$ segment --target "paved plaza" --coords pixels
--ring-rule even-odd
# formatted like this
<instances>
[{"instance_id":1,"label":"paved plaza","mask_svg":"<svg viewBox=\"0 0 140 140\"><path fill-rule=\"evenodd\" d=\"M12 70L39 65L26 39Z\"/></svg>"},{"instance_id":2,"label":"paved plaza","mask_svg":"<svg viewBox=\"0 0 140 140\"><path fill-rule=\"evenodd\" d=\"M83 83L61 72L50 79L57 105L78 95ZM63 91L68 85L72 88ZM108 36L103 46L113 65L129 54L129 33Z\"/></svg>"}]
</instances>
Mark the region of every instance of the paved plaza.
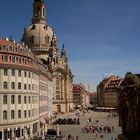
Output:
<instances>
[{"instance_id":1,"label":"paved plaza","mask_svg":"<svg viewBox=\"0 0 140 140\"><path fill-rule=\"evenodd\" d=\"M85 115L81 115L79 118L80 118L80 125L60 125L59 127L62 134L66 136L66 140L67 140L68 135L71 134L74 138L74 140L76 140L76 136L80 137L79 138L78 140L114 140L114 137L115 139L117 135L121 133L121 129L118 125L118 117L110 117L108 118L109 113L107 112L97 112L93 111L89 113L85 113ZM96 133L84 133L82 132L82 128L86 126L91 126L96 124L94 123L98 120L99 121L98 125L101 125L114 127L114 132L108 133L107 131L106 133L104 132L102 133L103 135L102 139L100 136L102 134L98 133L97 132L98 137L97 135L96 137ZM64 114L59 116L58 118L77 118L79 117L74 113L70 113L72 114ZM87 122L88 118L91 118L91 122L89 123ZM50 127L56 128L56 125L54 125Z\"/></svg>"}]
</instances>

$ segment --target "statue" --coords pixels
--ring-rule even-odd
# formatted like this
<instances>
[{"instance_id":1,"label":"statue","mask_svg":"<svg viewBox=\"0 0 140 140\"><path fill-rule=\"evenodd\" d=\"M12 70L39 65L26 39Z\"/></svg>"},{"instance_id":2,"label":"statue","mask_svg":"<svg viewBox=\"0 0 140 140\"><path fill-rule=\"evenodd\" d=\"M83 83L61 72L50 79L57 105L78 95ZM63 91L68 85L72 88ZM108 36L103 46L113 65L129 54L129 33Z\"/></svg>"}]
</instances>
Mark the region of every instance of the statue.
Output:
<instances>
[{"instance_id":1,"label":"statue","mask_svg":"<svg viewBox=\"0 0 140 140\"><path fill-rule=\"evenodd\" d=\"M125 77L120 86L119 99L119 124L122 128L122 136L118 136L121 137L117 139L123 140L121 139L132 140L140 140L140 99L139 95L140 91L140 77L137 75L130 72L126 73Z\"/></svg>"}]
</instances>

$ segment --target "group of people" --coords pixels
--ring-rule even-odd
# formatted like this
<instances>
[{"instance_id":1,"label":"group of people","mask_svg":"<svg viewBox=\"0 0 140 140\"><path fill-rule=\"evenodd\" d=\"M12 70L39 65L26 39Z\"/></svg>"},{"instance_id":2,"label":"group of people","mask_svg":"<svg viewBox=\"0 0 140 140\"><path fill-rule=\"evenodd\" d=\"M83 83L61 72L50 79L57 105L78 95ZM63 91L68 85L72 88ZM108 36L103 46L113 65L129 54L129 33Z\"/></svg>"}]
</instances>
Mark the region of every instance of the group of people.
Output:
<instances>
[{"instance_id":1,"label":"group of people","mask_svg":"<svg viewBox=\"0 0 140 140\"><path fill-rule=\"evenodd\" d=\"M114 132L114 127L112 126L100 126L94 125L88 126L89 125L82 127L82 132L85 133L85 132L88 133L109 133Z\"/></svg>"},{"instance_id":2,"label":"group of people","mask_svg":"<svg viewBox=\"0 0 140 140\"><path fill-rule=\"evenodd\" d=\"M66 118L62 119L60 118L56 120L53 124L66 125L79 125L80 123L80 119L78 118Z\"/></svg>"},{"instance_id":3,"label":"group of people","mask_svg":"<svg viewBox=\"0 0 140 140\"><path fill-rule=\"evenodd\" d=\"M74 137L70 134L69 133L68 138L67 140L75 140L79 140L79 138L80 137L76 136L76 139L74 139Z\"/></svg>"},{"instance_id":4,"label":"group of people","mask_svg":"<svg viewBox=\"0 0 140 140\"><path fill-rule=\"evenodd\" d=\"M108 116L107 117L109 121L110 118L114 118L118 117L118 114L116 112L109 112Z\"/></svg>"}]
</instances>

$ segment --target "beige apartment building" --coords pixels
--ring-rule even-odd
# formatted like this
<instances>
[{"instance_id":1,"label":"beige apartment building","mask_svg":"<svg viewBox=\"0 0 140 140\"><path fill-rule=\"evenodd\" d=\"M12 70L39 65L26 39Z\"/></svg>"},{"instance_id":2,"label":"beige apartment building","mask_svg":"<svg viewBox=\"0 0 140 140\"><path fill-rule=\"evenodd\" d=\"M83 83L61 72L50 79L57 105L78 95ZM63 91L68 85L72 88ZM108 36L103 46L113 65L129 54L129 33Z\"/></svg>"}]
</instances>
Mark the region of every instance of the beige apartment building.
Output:
<instances>
[{"instance_id":1,"label":"beige apartment building","mask_svg":"<svg viewBox=\"0 0 140 140\"><path fill-rule=\"evenodd\" d=\"M122 81L122 80L123 79L118 76L113 75L111 76L107 78L106 78L101 82L100 83L97 88L98 102L99 106L108 107L115 107L115 109L118 105L118 95L117 90Z\"/></svg>"},{"instance_id":2,"label":"beige apartment building","mask_svg":"<svg viewBox=\"0 0 140 140\"><path fill-rule=\"evenodd\" d=\"M88 107L90 103L90 98L89 93L86 89L84 85L80 83L81 84L73 84L73 103L75 108L77 108L77 107L82 109Z\"/></svg>"}]
</instances>

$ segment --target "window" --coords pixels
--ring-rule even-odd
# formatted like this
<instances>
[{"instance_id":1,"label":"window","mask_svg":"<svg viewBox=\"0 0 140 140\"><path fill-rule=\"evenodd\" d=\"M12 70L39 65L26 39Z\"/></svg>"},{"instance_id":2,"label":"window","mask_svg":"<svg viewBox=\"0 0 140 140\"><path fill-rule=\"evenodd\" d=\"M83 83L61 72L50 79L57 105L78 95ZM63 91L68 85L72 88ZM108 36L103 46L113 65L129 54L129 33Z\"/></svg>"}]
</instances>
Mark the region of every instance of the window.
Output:
<instances>
[{"instance_id":1,"label":"window","mask_svg":"<svg viewBox=\"0 0 140 140\"><path fill-rule=\"evenodd\" d=\"M7 48L7 46L3 45L3 50L4 52Z\"/></svg>"},{"instance_id":2,"label":"window","mask_svg":"<svg viewBox=\"0 0 140 140\"><path fill-rule=\"evenodd\" d=\"M24 85L24 90L28 89L27 88L27 85L25 83Z\"/></svg>"},{"instance_id":3,"label":"window","mask_svg":"<svg viewBox=\"0 0 140 140\"><path fill-rule=\"evenodd\" d=\"M3 98L3 104L7 104L7 95L4 95Z\"/></svg>"},{"instance_id":4,"label":"window","mask_svg":"<svg viewBox=\"0 0 140 140\"><path fill-rule=\"evenodd\" d=\"M3 112L3 120L7 120L7 111L5 109Z\"/></svg>"},{"instance_id":5,"label":"window","mask_svg":"<svg viewBox=\"0 0 140 140\"><path fill-rule=\"evenodd\" d=\"M15 63L15 57L12 57L12 63Z\"/></svg>"},{"instance_id":6,"label":"window","mask_svg":"<svg viewBox=\"0 0 140 140\"><path fill-rule=\"evenodd\" d=\"M8 70L6 69L4 69L4 76L7 76L8 74Z\"/></svg>"},{"instance_id":7,"label":"window","mask_svg":"<svg viewBox=\"0 0 140 140\"><path fill-rule=\"evenodd\" d=\"M35 36L31 36L30 39L30 44L34 44L35 42Z\"/></svg>"},{"instance_id":8,"label":"window","mask_svg":"<svg viewBox=\"0 0 140 140\"><path fill-rule=\"evenodd\" d=\"M4 55L2 58L3 60L3 62L8 62L8 56Z\"/></svg>"},{"instance_id":9,"label":"window","mask_svg":"<svg viewBox=\"0 0 140 140\"><path fill-rule=\"evenodd\" d=\"M14 76L15 76L15 70L13 68L11 71L11 75Z\"/></svg>"},{"instance_id":10,"label":"window","mask_svg":"<svg viewBox=\"0 0 140 140\"><path fill-rule=\"evenodd\" d=\"M21 83L19 81L18 85L18 89L21 89Z\"/></svg>"},{"instance_id":11,"label":"window","mask_svg":"<svg viewBox=\"0 0 140 140\"><path fill-rule=\"evenodd\" d=\"M31 88L31 85L29 83L28 87L30 91Z\"/></svg>"},{"instance_id":12,"label":"window","mask_svg":"<svg viewBox=\"0 0 140 140\"><path fill-rule=\"evenodd\" d=\"M15 118L15 114L14 110L11 110L11 119L14 119Z\"/></svg>"},{"instance_id":13,"label":"window","mask_svg":"<svg viewBox=\"0 0 140 140\"><path fill-rule=\"evenodd\" d=\"M8 83L5 81L3 84L3 89L7 89L8 87Z\"/></svg>"},{"instance_id":14,"label":"window","mask_svg":"<svg viewBox=\"0 0 140 140\"><path fill-rule=\"evenodd\" d=\"M18 117L20 120L21 116L21 110L18 110Z\"/></svg>"},{"instance_id":15,"label":"window","mask_svg":"<svg viewBox=\"0 0 140 140\"><path fill-rule=\"evenodd\" d=\"M21 104L21 95L19 95L18 98L18 104Z\"/></svg>"},{"instance_id":16,"label":"window","mask_svg":"<svg viewBox=\"0 0 140 140\"><path fill-rule=\"evenodd\" d=\"M24 110L24 118L28 117L27 116L27 112L28 111Z\"/></svg>"},{"instance_id":17,"label":"window","mask_svg":"<svg viewBox=\"0 0 140 140\"><path fill-rule=\"evenodd\" d=\"M9 46L9 51L12 51L12 46Z\"/></svg>"},{"instance_id":18,"label":"window","mask_svg":"<svg viewBox=\"0 0 140 140\"><path fill-rule=\"evenodd\" d=\"M16 53L18 50L16 46L15 49Z\"/></svg>"},{"instance_id":19,"label":"window","mask_svg":"<svg viewBox=\"0 0 140 140\"><path fill-rule=\"evenodd\" d=\"M59 100L60 98L60 80L58 78L56 81L56 99Z\"/></svg>"},{"instance_id":20,"label":"window","mask_svg":"<svg viewBox=\"0 0 140 140\"><path fill-rule=\"evenodd\" d=\"M21 77L21 70L18 70L18 76Z\"/></svg>"},{"instance_id":21,"label":"window","mask_svg":"<svg viewBox=\"0 0 140 140\"><path fill-rule=\"evenodd\" d=\"M27 64L27 59L25 59L25 64Z\"/></svg>"},{"instance_id":22,"label":"window","mask_svg":"<svg viewBox=\"0 0 140 140\"><path fill-rule=\"evenodd\" d=\"M29 110L29 117L31 117L31 110Z\"/></svg>"},{"instance_id":23,"label":"window","mask_svg":"<svg viewBox=\"0 0 140 140\"><path fill-rule=\"evenodd\" d=\"M13 94L11 97L11 104L15 104L15 96Z\"/></svg>"},{"instance_id":24,"label":"window","mask_svg":"<svg viewBox=\"0 0 140 140\"><path fill-rule=\"evenodd\" d=\"M31 77L31 73L29 71L29 79Z\"/></svg>"},{"instance_id":25,"label":"window","mask_svg":"<svg viewBox=\"0 0 140 140\"><path fill-rule=\"evenodd\" d=\"M11 89L15 89L15 83L13 81L11 84Z\"/></svg>"},{"instance_id":26,"label":"window","mask_svg":"<svg viewBox=\"0 0 140 140\"><path fill-rule=\"evenodd\" d=\"M31 102L31 97L29 95L28 101L29 99L29 105Z\"/></svg>"},{"instance_id":27,"label":"window","mask_svg":"<svg viewBox=\"0 0 140 140\"><path fill-rule=\"evenodd\" d=\"M27 103L27 99L25 95L24 97L24 103L26 104Z\"/></svg>"},{"instance_id":28,"label":"window","mask_svg":"<svg viewBox=\"0 0 140 140\"><path fill-rule=\"evenodd\" d=\"M19 64L21 64L21 58L19 58Z\"/></svg>"},{"instance_id":29,"label":"window","mask_svg":"<svg viewBox=\"0 0 140 140\"><path fill-rule=\"evenodd\" d=\"M27 73L28 72L24 71L24 77L27 77Z\"/></svg>"},{"instance_id":30,"label":"window","mask_svg":"<svg viewBox=\"0 0 140 140\"><path fill-rule=\"evenodd\" d=\"M45 44L49 44L50 40L50 38L51 37L47 36L45 38Z\"/></svg>"}]
</instances>

